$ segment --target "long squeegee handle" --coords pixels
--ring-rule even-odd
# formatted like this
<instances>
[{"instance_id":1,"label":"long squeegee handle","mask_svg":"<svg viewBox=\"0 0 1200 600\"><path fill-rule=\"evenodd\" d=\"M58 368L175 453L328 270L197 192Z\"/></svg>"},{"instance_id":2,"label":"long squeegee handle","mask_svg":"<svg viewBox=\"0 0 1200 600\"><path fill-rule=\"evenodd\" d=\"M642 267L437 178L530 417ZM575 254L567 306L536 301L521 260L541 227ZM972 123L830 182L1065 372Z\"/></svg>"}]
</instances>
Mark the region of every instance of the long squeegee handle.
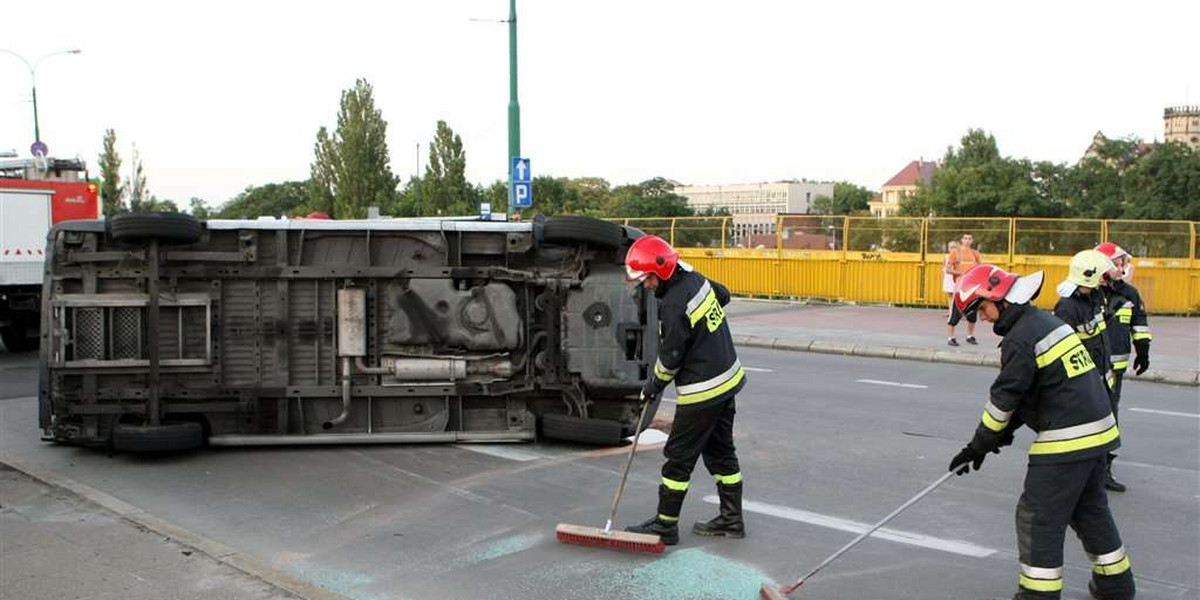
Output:
<instances>
[{"instance_id":1,"label":"long squeegee handle","mask_svg":"<svg viewBox=\"0 0 1200 600\"><path fill-rule=\"evenodd\" d=\"M624 491L628 475L635 456L643 421L650 403L647 401L643 401L642 406L634 433L632 444L626 464L622 472L619 485L613 499L609 516L604 531L609 534L612 530L612 527L616 520L619 503Z\"/></svg>"},{"instance_id":2,"label":"long squeegee handle","mask_svg":"<svg viewBox=\"0 0 1200 600\"><path fill-rule=\"evenodd\" d=\"M785 596L790 594L800 587L804 582L822 569L847 552L904 511L930 493L954 475L957 468L946 473L867 530L826 559L811 571L799 579L794 584L783 590Z\"/></svg>"}]
</instances>

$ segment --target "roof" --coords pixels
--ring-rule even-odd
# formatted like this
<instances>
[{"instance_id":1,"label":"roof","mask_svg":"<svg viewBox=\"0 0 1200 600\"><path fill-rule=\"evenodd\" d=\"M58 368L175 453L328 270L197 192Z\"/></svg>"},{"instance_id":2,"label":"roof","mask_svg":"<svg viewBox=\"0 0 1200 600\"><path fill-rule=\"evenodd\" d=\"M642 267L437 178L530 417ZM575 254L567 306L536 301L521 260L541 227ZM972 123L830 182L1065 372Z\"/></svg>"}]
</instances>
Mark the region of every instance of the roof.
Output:
<instances>
[{"instance_id":1,"label":"roof","mask_svg":"<svg viewBox=\"0 0 1200 600\"><path fill-rule=\"evenodd\" d=\"M937 163L930 161L911 161L908 165L884 184L884 187L899 186L914 186L920 184L929 185L937 168Z\"/></svg>"}]
</instances>

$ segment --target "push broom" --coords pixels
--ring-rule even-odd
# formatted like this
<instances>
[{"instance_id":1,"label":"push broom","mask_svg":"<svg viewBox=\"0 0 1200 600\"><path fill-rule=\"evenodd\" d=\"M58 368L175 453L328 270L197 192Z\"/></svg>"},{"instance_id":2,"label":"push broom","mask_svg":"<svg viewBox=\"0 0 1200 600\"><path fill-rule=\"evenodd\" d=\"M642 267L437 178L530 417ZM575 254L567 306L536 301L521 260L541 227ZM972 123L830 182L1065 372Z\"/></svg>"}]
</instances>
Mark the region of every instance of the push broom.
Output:
<instances>
[{"instance_id":1,"label":"push broom","mask_svg":"<svg viewBox=\"0 0 1200 600\"><path fill-rule=\"evenodd\" d=\"M616 519L619 502L623 494L627 478L634 459L642 426L649 403L643 401L628 458L611 505L609 516L603 528L561 523L556 526L556 535L559 542L645 553L662 554L666 548L659 535L634 533L614 530L613 526Z\"/></svg>"},{"instance_id":2,"label":"push broom","mask_svg":"<svg viewBox=\"0 0 1200 600\"><path fill-rule=\"evenodd\" d=\"M760 589L760 600L785 600L808 580L825 567L857 545L909 507L916 503L953 476L961 464L945 474L884 518L844 546L790 586L776 589L764 583Z\"/></svg>"}]
</instances>

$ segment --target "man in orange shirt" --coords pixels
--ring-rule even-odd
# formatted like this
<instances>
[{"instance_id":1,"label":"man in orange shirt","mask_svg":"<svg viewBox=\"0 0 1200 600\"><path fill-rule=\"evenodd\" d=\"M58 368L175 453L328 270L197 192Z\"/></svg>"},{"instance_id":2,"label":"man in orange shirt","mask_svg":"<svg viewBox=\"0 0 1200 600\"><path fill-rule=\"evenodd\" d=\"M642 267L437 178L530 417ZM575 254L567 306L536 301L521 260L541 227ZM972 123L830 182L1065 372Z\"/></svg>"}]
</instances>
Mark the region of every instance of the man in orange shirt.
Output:
<instances>
[{"instance_id":1,"label":"man in orange shirt","mask_svg":"<svg viewBox=\"0 0 1200 600\"><path fill-rule=\"evenodd\" d=\"M961 238L959 247L948 254L946 261L947 269L953 277L956 285L961 276L975 266L983 262L981 254L972 247L974 237L968 233L964 233ZM955 328L964 315L952 303L950 316L948 322L948 346L959 346L955 334ZM976 345L977 341L974 335L976 323L976 315L974 313L966 315L968 331L967 343Z\"/></svg>"}]
</instances>

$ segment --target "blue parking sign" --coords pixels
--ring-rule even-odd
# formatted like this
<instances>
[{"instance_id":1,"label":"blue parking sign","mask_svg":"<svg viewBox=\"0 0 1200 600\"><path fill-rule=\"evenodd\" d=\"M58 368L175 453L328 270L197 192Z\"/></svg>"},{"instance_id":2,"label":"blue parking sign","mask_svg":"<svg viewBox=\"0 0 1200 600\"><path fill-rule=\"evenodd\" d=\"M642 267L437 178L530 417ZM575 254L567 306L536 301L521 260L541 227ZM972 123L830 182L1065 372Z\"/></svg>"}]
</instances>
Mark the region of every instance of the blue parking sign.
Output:
<instances>
[{"instance_id":1,"label":"blue parking sign","mask_svg":"<svg viewBox=\"0 0 1200 600\"><path fill-rule=\"evenodd\" d=\"M511 186L510 190L510 204L515 207L526 208L532 206L532 175L529 158L513 157L510 175Z\"/></svg>"}]
</instances>

